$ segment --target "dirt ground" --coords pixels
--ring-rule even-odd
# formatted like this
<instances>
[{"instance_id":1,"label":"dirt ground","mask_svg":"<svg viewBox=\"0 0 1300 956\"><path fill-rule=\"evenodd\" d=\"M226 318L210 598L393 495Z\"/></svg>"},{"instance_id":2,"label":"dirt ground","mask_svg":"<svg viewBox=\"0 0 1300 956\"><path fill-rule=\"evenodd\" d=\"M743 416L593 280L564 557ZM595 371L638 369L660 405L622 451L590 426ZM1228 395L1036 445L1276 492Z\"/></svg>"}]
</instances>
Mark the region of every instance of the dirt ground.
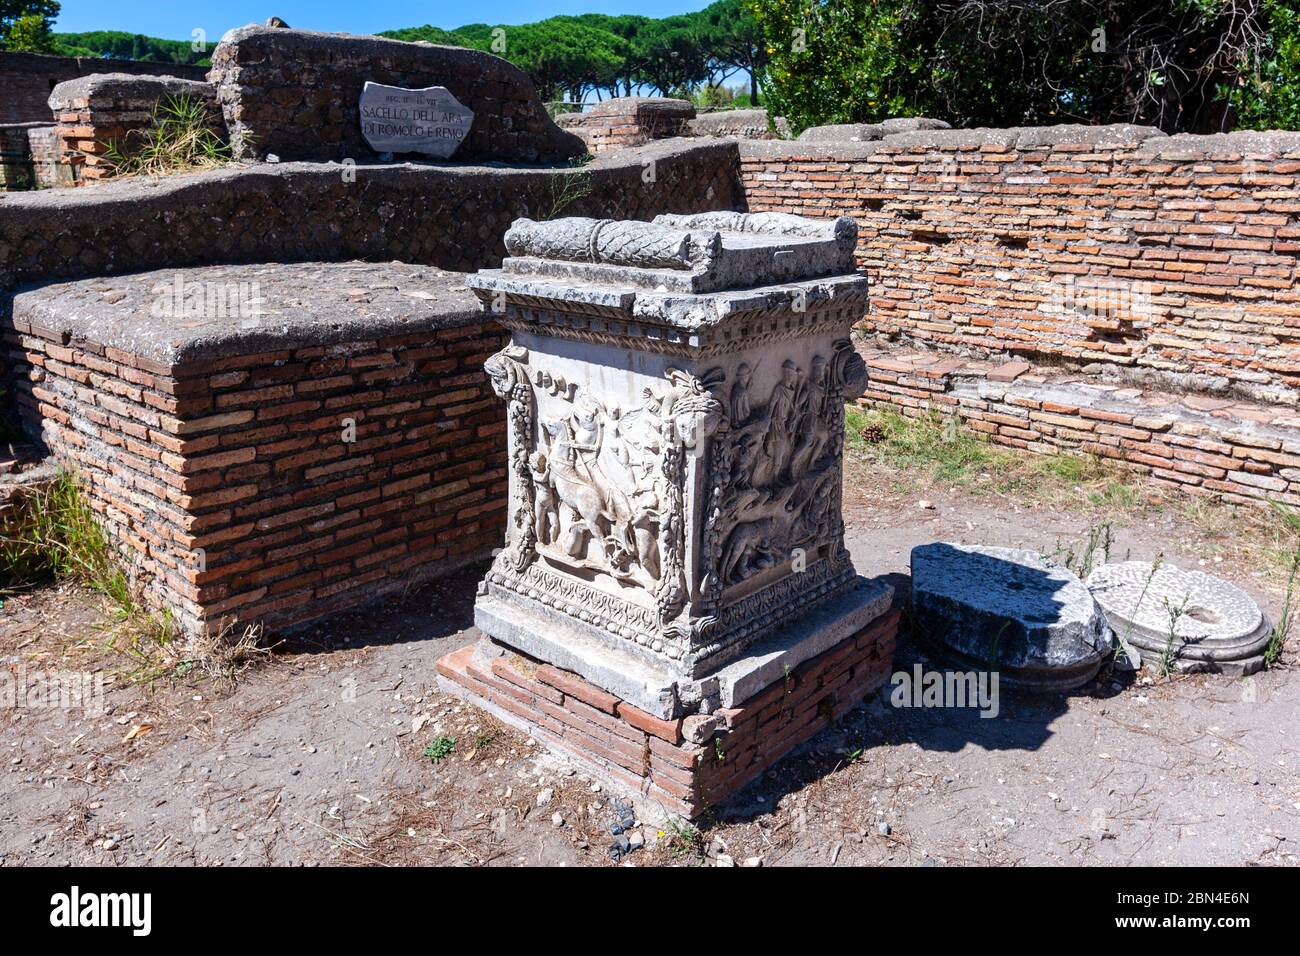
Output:
<instances>
[{"instance_id":1,"label":"dirt ground","mask_svg":"<svg viewBox=\"0 0 1300 956\"><path fill-rule=\"evenodd\" d=\"M433 661L474 638L471 611L478 568L394 602L297 635L232 683L190 674L139 685L120 678L94 595L53 588L6 600L0 612L0 660L12 671L108 669L104 714L40 706L0 710L0 865L51 864L329 865L333 864L616 865L609 850L616 798L522 736L438 691ZM1252 677L1104 678L1071 697L1019 697L1003 689L999 716L983 720L976 711L894 708L887 690L827 729L694 829L642 820L624 865L1295 864L1300 853L1300 671L1285 664ZM906 481L853 482L845 497L850 546L860 573L893 576L905 589L909 549L936 540L1027 546L1044 551L1084 539L1096 509L1039 505L956 488L926 487L926 508ZM1276 616L1281 602L1276 574L1240 561L1231 521L1214 534L1168 501L1117 516L1112 558L1154 558L1218 573L1244 586ZM438 737L455 738L454 748L437 763L422 753ZM904 636L896 669L908 670L922 655Z\"/></svg>"}]
</instances>

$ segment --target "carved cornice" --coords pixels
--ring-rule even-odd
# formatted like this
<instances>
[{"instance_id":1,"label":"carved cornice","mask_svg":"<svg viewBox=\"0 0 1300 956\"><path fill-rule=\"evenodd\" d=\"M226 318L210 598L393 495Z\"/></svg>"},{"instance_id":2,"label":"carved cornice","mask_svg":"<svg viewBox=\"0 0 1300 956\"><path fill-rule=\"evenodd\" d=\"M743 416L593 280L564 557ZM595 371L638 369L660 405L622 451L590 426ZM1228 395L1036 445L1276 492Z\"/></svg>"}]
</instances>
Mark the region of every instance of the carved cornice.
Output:
<instances>
[{"instance_id":1,"label":"carved cornice","mask_svg":"<svg viewBox=\"0 0 1300 956\"><path fill-rule=\"evenodd\" d=\"M815 334L845 334L848 328L862 317L861 305L837 303L836 307L801 313L792 313L786 310L756 310L730 320L725 327L705 327L693 332L629 318L623 313L601 311L561 312L542 307L528 308L508 307L504 315L497 316L497 321L509 331L543 334L553 338L639 350L699 360L717 358L734 351L741 345L747 348L785 342Z\"/></svg>"}]
</instances>

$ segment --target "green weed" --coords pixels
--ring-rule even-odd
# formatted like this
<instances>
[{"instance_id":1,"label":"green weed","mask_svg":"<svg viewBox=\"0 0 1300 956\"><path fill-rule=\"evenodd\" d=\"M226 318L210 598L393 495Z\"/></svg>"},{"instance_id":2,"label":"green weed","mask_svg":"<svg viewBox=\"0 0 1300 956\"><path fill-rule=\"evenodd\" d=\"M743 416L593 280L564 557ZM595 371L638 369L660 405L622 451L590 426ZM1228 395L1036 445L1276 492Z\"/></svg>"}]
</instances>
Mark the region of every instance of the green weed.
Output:
<instances>
[{"instance_id":1,"label":"green weed","mask_svg":"<svg viewBox=\"0 0 1300 956\"><path fill-rule=\"evenodd\" d=\"M20 512L0 533L0 589L35 586L56 581L73 581L86 585L107 597L119 613L127 613L133 606L128 578L119 565L111 545L86 497L76 476L69 471L60 471L46 487L35 489L19 504Z\"/></svg>"},{"instance_id":2,"label":"green weed","mask_svg":"<svg viewBox=\"0 0 1300 956\"><path fill-rule=\"evenodd\" d=\"M454 751L456 744L456 739L442 734L429 744L423 751L423 756L429 759L436 764L448 756Z\"/></svg>"},{"instance_id":3,"label":"green weed","mask_svg":"<svg viewBox=\"0 0 1300 956\"><path fill-rule=\"evenodd\" d=\"M1159 673L1161 677L1168 677L1177 658L1176 646L1178 642L1176 630L1178 622L1185 613L1188 600L1186 594L1180 603L1175 606L1167 597L1162 602L1169 620L1167 641L1163 650L1159 666Z\"/></svg>"},{"instance_id":4,"label":"green weed","mask_svg":"<svg viewBox=\"0 0 1300 956\"><path fill-rule=\"evenodd\" d=\"M209 106L202 98L185 95L167 95L155 105L150 126L129 132L122 143L108 143L105 155L114 168L114 176L162 175L199 169L213 169L227 164L231 157L230 148L209 125Z\"/></svg>"},{"instance_id":5,"label":"green weed","mask_svg":"<svg viewBox=\"0 0 1300 956\"><path fill-rule=\"evenodd\" d=\"M956 417L945 418L936 411L927 411L917 418L906 417L893 410L867 410L850 407L846 412L846 444L852 452L894 467L920 468L935 480L960 484L968 482L1008 458L1007 454L966 430Z\"/></svg>"},{"instance_id":6,"label":"green weed","mask_svg":"<svg viewBox=\"0 0 1300 956\"><path fill-rule=\"evenodd\" d=\"M672 857L680 858L689 856L701 861L705 858L702 832L687 820L674 816L668 819L663 830L658 833L659 839L666 839L667 848Z\"/></svg>"},{"instance_id":7,"label":"green weed","mask_svg":"<svg viewBox=\"0 0 1300 956\"><path fill-rule=\"evenodd\" d=\"M1086 579L1093 569L1100 564L1109 563L1113 539L1113 531L1110 522L1104 522L1088 528L1085 539L1076 546L1066 545L1058 538L1055 548L1052 552L1042 555L1047 559L1061 565L1074 573L1081 579Z\"/></svg>"}]
</instances>

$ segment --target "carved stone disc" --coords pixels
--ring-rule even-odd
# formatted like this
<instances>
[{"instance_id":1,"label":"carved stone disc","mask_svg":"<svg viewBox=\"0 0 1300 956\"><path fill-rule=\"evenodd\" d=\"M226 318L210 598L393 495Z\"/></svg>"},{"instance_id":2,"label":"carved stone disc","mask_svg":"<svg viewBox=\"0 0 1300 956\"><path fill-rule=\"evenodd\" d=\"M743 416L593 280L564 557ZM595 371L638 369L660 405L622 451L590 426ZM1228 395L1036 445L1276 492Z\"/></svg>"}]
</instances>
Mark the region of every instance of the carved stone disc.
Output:
<instances>
[{"instance_id":1,"label":"carved stone disc","mask_svg":"<svg viewBox=\"0 0 1300 956\"><path fill-rule=\"evenodd\" d=\"M1131 561L1100 566L1089 575L1087 586L1102 607L1118 637L1138 649L1146 664L1158 663L1168 652L1172 669L1183 671L1206 671L1243 674L1258 670L1272 630L1270 622L1253 599L1235 584L1199 571L1185 571L1173 565Z\"/></svg>"}]
</instances>

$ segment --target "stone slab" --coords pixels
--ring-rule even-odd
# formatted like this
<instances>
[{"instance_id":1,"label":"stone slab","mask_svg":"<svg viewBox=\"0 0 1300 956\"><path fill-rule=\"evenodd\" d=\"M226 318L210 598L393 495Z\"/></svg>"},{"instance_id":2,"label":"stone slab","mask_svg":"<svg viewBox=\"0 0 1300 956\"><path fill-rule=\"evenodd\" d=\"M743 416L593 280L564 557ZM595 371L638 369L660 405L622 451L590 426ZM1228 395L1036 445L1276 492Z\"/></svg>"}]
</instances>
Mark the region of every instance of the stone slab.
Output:
<instances>
[{"instance_id":1,"label":"stone slab","mask_svg":"<svg viewBox=\"0 0 1300 956\"><path fill-rule=\"evenodd\" d=\"M923 117L894 118L873 124L834 124L807 128L796 138L802 142L878 141L889 135L920 131L949 129L950 125L944 121Z\"/></svg>"},{"instance_id":2,"label":"stone slab","mask_svg":"<svg viewBox=\"0 0 1300 956\"><path fill-rule=\"evenodd\" d=\"M519 605L480 595L475 606L475 625L492 639L527 655L574 673L643 710L664 719L691 712L703 703L734 708L778 679L786 672L868 626L890 608L894 588L880 579L858 578L854 585L801 618L749 648L712 675L694 680L683 679L629 648L612 647L596 638L594 630L576 620L562 623L533 614Z\"/></svg>"},{"instance_id":3,"label":"stone slab","mask_svg":"<svg viewBox=\"0 0 1300 956\"><path fill-rule=\"evenodd\" d=\"M590 117L633 116L639 121L651 120L658 118L680 121L685 121L695 117L697 111L691 101L673 98L632 96L614 98L597 103L583 115Z\"/></svg>"},{"instance_id":4,"label":"stone slab","mask_svg":"<svg viewBox=\"0 0 1300 956\"><path fill-rule=\"evenodd\" d=\"M499 270L482 270L468 281L485 302L504 291L508 299L536 305L551 301L554 310L607 304L615 293L638 291L631 310L639 317L693 329L715 324L730 313L778 308L804 313L826 298L866 294L868 279L855 271L856 222L846 216L826 222L776 213L750 214L717 212L688 215L660 215L651 223L573 217L548 221L518 220L504 238L510 254Z\"/></svg>"},{"instance_id":5,"label":"stone slab","mask_svg":"<svg viewBox=\"0 0 1300 956\"><path fill-rule=\"evenodd\" d=\"M29 286L15 291L11 310L14 319L54 331L71 340L88 340L170 366L298 345L323 345L483 322L478 301L465 289L465 276L432 267L399 263L342 262L338 263L281 263L183 268Z\"/></svg>"},{"instance_id":6,"label":"stone slab","mask_svg":"<svg viewBox=\"0 0 1300 956\"><path fill-rule=\"evenodd\" d=\"M98 73L61 82L52 89L48 102L54 113L79 109L87 100L92 107L111 108L127 102L142 101L157 102L169 96L174 97L188 96L204 101L215 101L215 86L204 81L169 75L137 75L122 73Z\"/></svg>"},{"instance_id":7,"label":"stone slab","mask_svg":"<svg viewBox=\"0 0 1300 956\"><path fill-rule=\"evenodd\" d=\"M650 658L636 653L633 646L621 647L599 640L594 629L575 619L565 620L538 615L515 603L480 595L475 604L474 618L476 627L495 641L556 667L576 673L586 680L655 716L668 719L683 707L699 702L698 688L683 683L666 668L659 666Z\"/></svg>"},{"instance_id":8,"label":"stone slab","mask_svg":"<svg viewBox=\"0 0 1300 956\"><path fill-rule=\"evenodd\" d=\"M1074 573L1029 550L941 543L914 547L911 556L914 618L922 640L945 651L961 663L998 670L1008 684L1043 690L1068 690L1089 682L1113 648L1113 636L1099 605Z\"/></svg>"},{"instance_id":9,"label":"stone slab","mask_svg":"<svg viewBox=\"0 0 1300 956\"><path fill-rule=\"evenodd\" d=\"M737 707L805 661L829 649L850 635L863 629L890 609L895 589L884 580L859 577L854 586L839 596L820 605L794 623L746 650L742 656L719 670L715 676L722 707Z\"/></svg>"},{"instance_id":10,"label":"stone slab","mask_svg":"<svg viewBox=\"0 0 1300 956\"><path fill-rule=\"evenodd\" d=\"M770 131L767 109L753 109L721 110L698 115L689 125L690 133L695 136L726 137L752 139L785 138L788 134L788 122L781 116L772 121L775 131Z\"/></svg>"},{"instance_id":11,"label":"stone slab","mask_svg":"<svg viewBox=\"0 0 1300 956\"><path fill-rule=\"evenodd\" d=\"M1263 654L1272 635L1272 624L1249 594L1224 579L1195 570L1187 571L1172 565L1138 561L1105 564L1091 572L1086 585L1103 609L1118 638L1136 648L1147 666L1159 665L1167 652L1171 655L1170 669L1182 672L1221 672L1240 676L1258 671L1263 665Z\"/></svg>"},{"instance_id":12,"label":"stone slab","mask_svg":"<svg viewBox=\"0 0 1300 956\"><path fill-rule=\"evenodd\" d=\"M465 139L473 123L474 113L466 107L444 86L409 89L368 81L364 85L359 104L362 135L375 152L399 154L414 153L440 158L452 157Z\"/></svg>"}]
</instances>

